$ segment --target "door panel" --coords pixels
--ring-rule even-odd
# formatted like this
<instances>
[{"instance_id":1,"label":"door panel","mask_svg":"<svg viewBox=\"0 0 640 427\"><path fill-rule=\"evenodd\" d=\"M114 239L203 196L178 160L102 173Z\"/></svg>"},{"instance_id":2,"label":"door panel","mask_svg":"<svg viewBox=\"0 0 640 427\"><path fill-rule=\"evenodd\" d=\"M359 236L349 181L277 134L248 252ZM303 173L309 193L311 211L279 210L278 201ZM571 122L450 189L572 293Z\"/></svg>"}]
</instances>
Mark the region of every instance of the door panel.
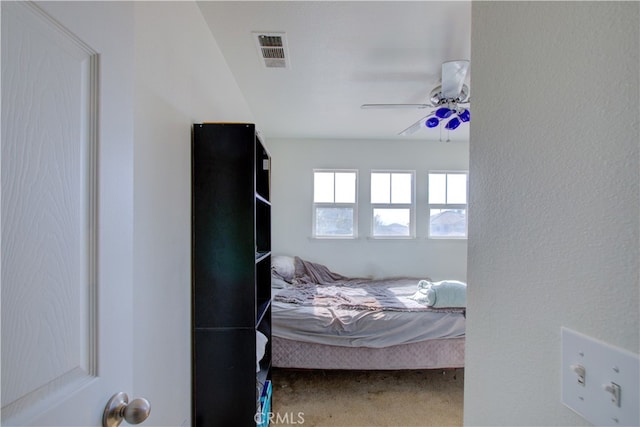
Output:
<instances>
[{"instance_id":1,"label":"door panel","mask_svg":"<svg viewBox=\"0 0 640 427\"><path fill-rule=\"evenodd\" d=\"M121 81L125 90L132 77L126 72L129 48L117 43L124 36L111 37L105 26L86 24L106 21L126 34L131 12L127 3L56 3L2 2L2 221L2 425L100 425L103 408L110 396L119 391L132 391L131 294L132 94L121 89L113 90Z\"/></svg>"}]
</instances>

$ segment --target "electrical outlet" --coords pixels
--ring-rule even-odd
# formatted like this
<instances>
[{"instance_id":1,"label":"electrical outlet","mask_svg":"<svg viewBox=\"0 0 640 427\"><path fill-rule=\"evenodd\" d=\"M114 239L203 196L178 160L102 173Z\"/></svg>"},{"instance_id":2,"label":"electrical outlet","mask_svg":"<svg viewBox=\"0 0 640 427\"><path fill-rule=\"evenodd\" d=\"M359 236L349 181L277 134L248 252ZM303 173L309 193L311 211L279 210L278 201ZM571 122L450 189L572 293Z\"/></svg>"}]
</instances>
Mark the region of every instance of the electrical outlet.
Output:
<instances>
[{"instance_id":1,"label":"electrical outlet","mask_svg":"<svg viewBox=\"0 0 640 427\"><path fill-rule=\"evenodd\" d=\"M561 377L562 381L562 403L580 415L592 424L600 426L640 426L640 412L638 404L640 400L640 359L638 355L597 340L566 328L561 327L562 355Z\"/></svg>"}]
</instances>

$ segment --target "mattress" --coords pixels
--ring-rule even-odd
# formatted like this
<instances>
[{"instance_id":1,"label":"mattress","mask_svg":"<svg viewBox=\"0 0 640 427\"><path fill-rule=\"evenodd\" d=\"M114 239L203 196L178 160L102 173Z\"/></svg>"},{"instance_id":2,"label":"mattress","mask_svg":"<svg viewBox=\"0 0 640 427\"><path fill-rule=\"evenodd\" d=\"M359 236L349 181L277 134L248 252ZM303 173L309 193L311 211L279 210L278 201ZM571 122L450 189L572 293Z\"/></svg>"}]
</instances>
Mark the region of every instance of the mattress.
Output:
<instances>
[{"instance_id":1,"label":"mattress","mask_svg":"<svg viewBox=\"0 0 640 427\"><path fill-rule=\"evenodd\" d=\"M434 339L463 337L465 333L465 319L464 312L460 310L429 310L425 307L419 308L415 301L407 301L409 311L393 310L372 310L347 308L331 304L309 305L292 304L274 299L272 306L272 336L289 340L342 347L360 347L381 348L430 340ZM416 292L416 280L390 280L384 287L401 302ZM278 295L278 290L274 290L274 294ZM378 282L377 286L384 286Z\"/></svg>"}]
</instances>

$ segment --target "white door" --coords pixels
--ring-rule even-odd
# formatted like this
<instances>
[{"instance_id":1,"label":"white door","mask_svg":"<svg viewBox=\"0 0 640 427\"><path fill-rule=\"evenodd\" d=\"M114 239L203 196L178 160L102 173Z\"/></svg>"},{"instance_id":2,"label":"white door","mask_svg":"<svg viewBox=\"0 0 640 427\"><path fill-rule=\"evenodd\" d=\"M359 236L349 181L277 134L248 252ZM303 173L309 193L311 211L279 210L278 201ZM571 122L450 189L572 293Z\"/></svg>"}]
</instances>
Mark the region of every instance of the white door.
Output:
<instances>
[{"instance_id":1,"label":"white door","mask_svg":"<svg viewBox=\"0 0 640 427\"><path fill-rule=\"evenodd\" d=\"M121 390L132 396L132 203L133 181L133 5L129 2L43 2L37 4L1 1L2 58L1 243L2 425L99 426L107 400Z\"/></svg>"}]
</instances>

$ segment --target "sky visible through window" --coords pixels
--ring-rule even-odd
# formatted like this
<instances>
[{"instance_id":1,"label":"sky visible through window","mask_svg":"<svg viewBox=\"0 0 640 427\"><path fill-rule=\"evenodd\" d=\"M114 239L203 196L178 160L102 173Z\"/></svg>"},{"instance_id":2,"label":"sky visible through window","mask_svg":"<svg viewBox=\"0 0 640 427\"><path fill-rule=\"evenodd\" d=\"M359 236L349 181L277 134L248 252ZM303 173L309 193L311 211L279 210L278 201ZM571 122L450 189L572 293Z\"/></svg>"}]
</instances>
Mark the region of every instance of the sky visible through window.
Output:
<instances>
[{"instance_id":1,"label":"sky visible through window","mask_svg":"<svg viewBox=\"0 0 640 427\"><path fill-rule=\"evenodd\" d=\"M430 204L429 237L466 237L467 230L466 219L467 189L467 173L453 173L441 172L441 173L429 173L428 203Z\"/></svg>"},{"instance_id":2,"label":"sky visible through window","mask_svg":"<svg viewBox=\"0 0 640 427\"><path fill-rule=\"evenodd\" d=\"M314 203L355 203L355 186L356 174L352 172L315 172L314 177Z\"/></svg>"},{"instance_id":3,"label":"sky visible through window","mask_svg":"<svg viewBox=\"0 0 640 427\"><path fill-rule=\"evenodd\" d=\"M375 208L373 211L375 224L374 225L374 235L388 234L408 236L411 219L411 210L408 208L390 208L394 205L412 205L412 186L413 174L401 172L371 172L371 203L381 205L389 205L384 208ZM402 226L400 229L386 231L380 227L390 226L395 224Z\"/></svg>"},{"instance_id":4,"label":"sky visible through window","mask_svg":"<svg viewBox=\"0 0 640 427\"><path fill-rule=\"evenodd\" d=\"M429 176L429 204L467 204L467 181L466 174L444 173L431 173Z\"/></svg>"},{"instance_id":5,"label":"sky visible through window","mask_svg":"<svg viewBox=\"0 0 640 427\"><path fill-rule=\"evenodd\" d=\"M352 237L356 235L355 224L355 211L357 172L346 171L314 171L314 236L333 236Z\"/></svg>"}]
</instances>

